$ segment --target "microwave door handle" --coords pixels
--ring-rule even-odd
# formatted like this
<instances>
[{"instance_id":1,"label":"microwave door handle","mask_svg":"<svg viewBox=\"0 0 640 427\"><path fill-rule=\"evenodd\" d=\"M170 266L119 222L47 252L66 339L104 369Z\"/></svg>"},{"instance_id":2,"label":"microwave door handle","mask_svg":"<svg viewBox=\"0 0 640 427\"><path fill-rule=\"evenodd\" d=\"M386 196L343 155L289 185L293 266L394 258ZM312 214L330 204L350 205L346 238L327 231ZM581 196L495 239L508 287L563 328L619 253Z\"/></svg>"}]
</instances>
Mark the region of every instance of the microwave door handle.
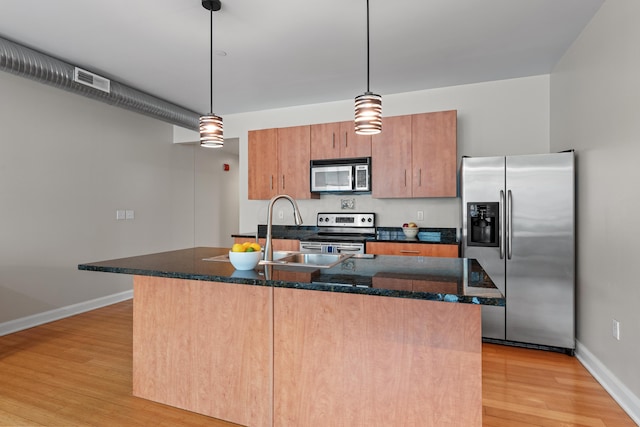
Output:
<instances>
[{"instance_id":1,"label":"microwave door handle","mask_svg":"<svg viewBox=\"0 0 640 427\"><path fill-rule=\"evenodd\" d=\"M350 177L351 185L351 189L354 190L355 190L356 182L356 175L355 166L351 166L350 171L351 176Z\"/></svg>"}]
</instances>

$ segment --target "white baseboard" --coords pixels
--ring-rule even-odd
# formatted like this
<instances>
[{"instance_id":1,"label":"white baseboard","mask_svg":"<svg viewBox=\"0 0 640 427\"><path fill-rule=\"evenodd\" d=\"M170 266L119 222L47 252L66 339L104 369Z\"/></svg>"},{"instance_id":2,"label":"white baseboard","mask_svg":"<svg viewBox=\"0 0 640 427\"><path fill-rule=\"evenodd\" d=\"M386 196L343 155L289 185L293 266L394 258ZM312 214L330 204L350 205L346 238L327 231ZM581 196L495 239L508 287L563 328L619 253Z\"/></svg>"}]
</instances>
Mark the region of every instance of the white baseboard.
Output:
<instances>
[{"instance_id":1,"label":"white baseboard","mask_svg":"<svg viewBox=\"0 0 640 427\"><path fill-rule=\"evenodd\" d=\"M68 317L98 308L106 306L133 298L133 291L130 290L119 293L99 298L41 313L25 317L0 324L0 336L6 335L53 321Z\"/></svg>"},{"instance_id":2,"label":"white baseboard","mask_svg":"<svg viewBox=\"0 0 640 427\"><path fill-rule=\"evenodd\" d=\"M612 397L632 419L636 424L640 426L640 398L634 394L601 362L585 347L576 339L576 357Z\"/></svg>"}]
</instances>

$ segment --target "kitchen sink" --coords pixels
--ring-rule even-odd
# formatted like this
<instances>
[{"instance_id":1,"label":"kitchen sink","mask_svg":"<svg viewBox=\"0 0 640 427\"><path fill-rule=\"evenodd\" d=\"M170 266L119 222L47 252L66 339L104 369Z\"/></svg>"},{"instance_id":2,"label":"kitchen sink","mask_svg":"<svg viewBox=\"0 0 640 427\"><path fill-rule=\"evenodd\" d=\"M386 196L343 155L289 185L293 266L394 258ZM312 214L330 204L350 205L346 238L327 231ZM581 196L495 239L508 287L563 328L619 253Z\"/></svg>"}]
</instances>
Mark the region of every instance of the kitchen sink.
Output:
<instances>
[{"instance_id":1,"label":"kitchen sink","mask_svg":"<svg viewBox=\"0 0 640 427\"><path fill-rule=\"evenodd\" d=\"M306 253L291 251L273 251L273 261L260 260L258 265L285 265L302 267L323 268L330 268L353 256L353 254L333 254L311 253ZM205 261L210 261L229 262L228 254L202 259Z\"/></svg>"},{"instance_id":2,"label":"kitchen sink","mask_svg":"<svg viewBox=\"0 0 640 427\"><path fill-rule=\"evenodd\" d=\"M351 257L353 254L334 254L312 253L308 253L285 251L274 251L273 256L274 260L272 261L261 260L258 264L270 264L281 265L302 266L320 268L330 268Z\"/></svg>"}]
</instances>

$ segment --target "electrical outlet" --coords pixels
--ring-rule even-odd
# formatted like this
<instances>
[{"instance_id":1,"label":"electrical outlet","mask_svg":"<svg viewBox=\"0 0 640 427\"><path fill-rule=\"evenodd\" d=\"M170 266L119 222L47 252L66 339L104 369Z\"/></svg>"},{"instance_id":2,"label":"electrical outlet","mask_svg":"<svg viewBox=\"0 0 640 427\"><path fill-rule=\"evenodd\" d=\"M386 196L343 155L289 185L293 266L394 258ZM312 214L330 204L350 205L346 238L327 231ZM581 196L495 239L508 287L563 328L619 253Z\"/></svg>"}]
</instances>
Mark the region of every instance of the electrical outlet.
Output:
<instances>
[{"instance_id":1,"label":"electrical outlet","mask_svg":"<svg viewBox=\"0 0 640 427\"><path fill-rule=\"evenodd\" d=\"M423 221L424 219L424 212L422 211L417 211L417 220L419 221Z\"/></svg>"},{"instance_id":2,"label":"electrical outlet","mask_svg":"<svg viewBox=\"0 0 640 427\"><path fill-rule=\"evenodd\" d=\"M117 210L116 213L116 220L124 220L126 217L125 210Z\"/></svg>"},{"instance_id":3,"label":"electrical outlet","mask_svg":"<svg viewBox=\"0 0 640 427\"><path fill-rule=\"evenodd\" d=\"M127 220L131 220L135 219L135 215L133 210L126 210L125 213L125 219Z\"/></svg>"},{"instance_id":4,"label":"electrical outlet","mask_svg":"<svg viewBox=\"0 0 640 427\"><path fill-rule=\"evenodd\" d=\"M620 322L615 319L613 319L612 324L612 333L613 337L617 340L620 340Z\"/></svg>"}]
</instances>

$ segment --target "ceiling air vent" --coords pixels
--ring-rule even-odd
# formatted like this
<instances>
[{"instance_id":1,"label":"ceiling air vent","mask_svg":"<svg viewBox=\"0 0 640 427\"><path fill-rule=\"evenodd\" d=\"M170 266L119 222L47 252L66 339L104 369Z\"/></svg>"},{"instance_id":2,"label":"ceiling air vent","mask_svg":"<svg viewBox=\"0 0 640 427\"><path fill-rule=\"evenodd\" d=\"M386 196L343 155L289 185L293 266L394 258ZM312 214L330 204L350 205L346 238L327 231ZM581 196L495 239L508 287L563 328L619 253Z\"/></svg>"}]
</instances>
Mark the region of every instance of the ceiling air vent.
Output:
<instances>
[{"instance_id":1,"label":"ceiling air vent","mask_svg":"<svg viewBox=\"0 0 640 427\"><path fill-rule=\"evenodd\" d=\"M108 93L110 92L110 80L90 72L77 67L75 67L74 72L74 81L76 82L102 91Z\"/></svg>"}]
</instances>

